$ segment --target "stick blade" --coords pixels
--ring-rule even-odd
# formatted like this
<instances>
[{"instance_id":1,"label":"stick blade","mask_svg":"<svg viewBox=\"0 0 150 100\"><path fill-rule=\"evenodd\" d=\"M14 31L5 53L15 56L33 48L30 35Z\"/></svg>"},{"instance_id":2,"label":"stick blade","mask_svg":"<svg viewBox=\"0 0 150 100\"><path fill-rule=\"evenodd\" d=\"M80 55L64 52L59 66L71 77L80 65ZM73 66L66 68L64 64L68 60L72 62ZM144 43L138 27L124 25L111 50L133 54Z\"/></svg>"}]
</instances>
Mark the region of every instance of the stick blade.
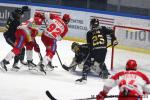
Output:
<instances>
[{"instance_id":1,"label":"stick blade","mask_svg":"<svg viewBox=\"0 0 150 100\"><path fill-rule=\"evenodd\" d=\"M47 89L46 94L50 99L51 100L58 100L54 97L53 97L51 93L50 93Z\"/></svg>"},{"instance_id":2,"label":"stick blade","mask_svg":"<svg viewBox=\"0 0 150 100\"><path fill-rule=\"evenodd\" d=\"M62 68L66 70L67 71L69 71L69 67L65 66L67 65L62 65Z\"/></svg>"}]
</instances>

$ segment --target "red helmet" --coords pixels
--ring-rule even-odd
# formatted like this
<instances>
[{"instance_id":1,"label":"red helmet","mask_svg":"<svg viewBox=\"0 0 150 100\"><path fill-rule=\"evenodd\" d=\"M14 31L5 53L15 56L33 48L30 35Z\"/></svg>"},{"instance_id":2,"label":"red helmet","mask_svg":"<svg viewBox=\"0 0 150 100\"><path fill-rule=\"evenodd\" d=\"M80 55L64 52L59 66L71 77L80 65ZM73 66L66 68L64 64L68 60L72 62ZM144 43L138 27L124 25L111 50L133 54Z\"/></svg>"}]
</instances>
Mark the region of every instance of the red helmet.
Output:
<instances>
[{"instance_id":1,"label":"red helmet","mask_svg":"<svg viewBox=\"0 0 150 100\"><path fill-rule=\"evenodd\" d=\"M135 60L128 60L126 64L126 70L136 70L137 68L137 64Z\"/></svg>"},{"instance_id":2,"label":"red helmet","mask_svg":"<svg viewBox=\"0 0 150 100\"><path fill-rule=\"evenodd\" d=\"M44 14L41 12L35 12L34 16L34 20L36 25L42 25L42 23L45 18Z\"/></svg>"},{"instance_id":3,"label":"red helmet","mask_svg":"<svg viewBox=\"0 0 150 100\"><path fill-rule=\"evenodd\" d=\"M64 14L62 19L67 23L69 23L70 19L70 15L68 14Z\"/></svg>"}]
</instances>

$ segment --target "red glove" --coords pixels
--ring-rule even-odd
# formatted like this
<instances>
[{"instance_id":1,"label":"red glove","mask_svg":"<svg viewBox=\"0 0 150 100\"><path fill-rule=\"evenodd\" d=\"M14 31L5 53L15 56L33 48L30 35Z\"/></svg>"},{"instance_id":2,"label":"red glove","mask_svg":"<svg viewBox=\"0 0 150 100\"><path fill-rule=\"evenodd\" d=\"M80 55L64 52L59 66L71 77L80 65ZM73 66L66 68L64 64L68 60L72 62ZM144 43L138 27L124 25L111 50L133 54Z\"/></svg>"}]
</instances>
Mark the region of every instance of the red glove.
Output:
<instances>
[{"instance_id":1,"label":"red glove","mask_svg":"<svg viewBox=\"0 0 150 100\"><path fill-rule=\"evenodd\" d=\"M37 44L35 44L34 47L34 51L39 53L40 51L39 45Z\"/></svg>"},{"instance_id":2,"label":"red glove","mask_svg":"<svg viewBox=\"0 0 150 100\"><path fill-rule=\"evenodd\" d=\"M102 91L96 96L96 100L104 100L104 99L107 95L107 93L103 91Z\"/></svg>"}]
</instances>

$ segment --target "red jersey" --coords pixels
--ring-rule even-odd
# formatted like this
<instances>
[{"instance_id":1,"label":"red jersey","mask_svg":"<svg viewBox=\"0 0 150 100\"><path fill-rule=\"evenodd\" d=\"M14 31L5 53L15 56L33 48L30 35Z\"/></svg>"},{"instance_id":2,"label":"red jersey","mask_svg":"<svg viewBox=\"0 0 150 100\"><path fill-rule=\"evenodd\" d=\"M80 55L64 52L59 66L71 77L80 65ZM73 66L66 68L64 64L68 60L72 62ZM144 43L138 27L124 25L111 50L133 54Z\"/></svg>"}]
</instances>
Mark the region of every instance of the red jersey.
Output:
<instances>
[{"instance_id":1,"label":"red jersey","mask_svg":"<svg viewBox=\"0 0 150 100\"><path fill-rule=\"evenodd\" d=\"M23 30L27 38L28 43L29 42L33 40L38 33L38 29L36 25L35 26L33 18L30 19L22 23L20 23L22 24L18 26L18 30L19 29Z\"/></svg>"},{"instance_id":2,"label":"red jersey","mask_svg":"<svg viewBox=\"0 0 150 100\"><path fill-rule=\"evenodd\" d=\"M57 40L61 40L66 34L68 32L68 28L67 24L65 24L63 20L57 15L53 14L50 14L50 19L52 19L50 24L48 25L46 30L45 30L43 34L47 36L48 37L53 38Z\"/></svg>"},{"instance_id":3,"label":"red jersey","mask_svg":"<svg viewBox=\"0 0 150 100\"><path fill-rule=\"evenodd\" d=\"M150 81L147 76L143 73L139 71L133 71L129 70L131 71L123 71L119 72L114 75L109 79L107 81L104 87L104 91L108 92L109 90L109 89L113 88L113 87L118 85L119 87L120 92L119 95L120 96L119 100L127 100L125 99L132 100L141 100L142 98L143 93L148 93L149 95L150 91L149 92L150 88ZM128 98L122 98L120 97L125 95L124 93L125 91L123 90L127 90L127 93L129 94L126 94ZM139 96L141 97L140 99L129 97L132 96Z\"/></svg>"}]
</instances>

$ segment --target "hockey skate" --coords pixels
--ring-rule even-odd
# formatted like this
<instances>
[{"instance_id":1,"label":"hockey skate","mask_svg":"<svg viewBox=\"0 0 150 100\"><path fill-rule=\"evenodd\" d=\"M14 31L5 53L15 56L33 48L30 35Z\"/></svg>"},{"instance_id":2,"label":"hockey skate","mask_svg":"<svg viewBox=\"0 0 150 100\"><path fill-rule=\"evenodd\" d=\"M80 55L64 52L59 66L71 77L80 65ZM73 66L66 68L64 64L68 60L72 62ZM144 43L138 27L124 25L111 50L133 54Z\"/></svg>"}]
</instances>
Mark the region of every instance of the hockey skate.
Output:
<instances>
[{"instance_id":1,"label":"hockey skate","mask_svg":"<svg viewBox=\"0 0 150 100\"><path fill-rule=\"evenodd\" d=\"M28 61L28 66L29 70L37 70L36 65L37 64L34 64L32 60L28 60L27 63Z\"/></svg>"},{"instance_id":2,"label":"hockey skate","mask_svg":"<svg viewBox=\"0 0 150 100\"><path fill-rule=\"evenodd\" d=\"M17 65L17 63L13 64L13 67L10 69L13 71L18 71L20 69Z\"/></svg>"},{"instance_id":3,"label":"hockey skate","mask_svg":"<svg viewBox=\"0 0 150 100\"><path fill-rule=\"evenodd\" d=\"M82 77L82 78L76 80L75 83L78 84L86 84L87 82L87 78L86 77Z\"/></svg>"},{"instance_id":4,"label":"hockey skate","mask_svg":"<svg viewBox=\"0 0 150 100\"><path fill-rule=\"evenodd\" d=\"M86 79L82 77L82 78L76 80L75 83L78 84L86 84L87 83L87 79Z\"/></svg>"},{"instance_id":5,"label":"hockey skate","mask_svg":"<svg viewBox=\"0 0 150 100\"><path fill-rule=\"evenodd\" d=\"M55 67L56 68L58 66L53 66L50 61L46 67L46 70L49 71L53 71Z\"/></svg>"},{"instance_id":6,"label":"hockey skate","mask_svg":"<svg viewBox=\"0 0 150 100\"><path fill-rule=\"evenodd\" d=\"M4 72L8 71L7 70L7 69L6 65L10 63L4 59L4 60L0 62L0 67L1 65L0 69Z\"/></svg>"},{"instance_id":7,"label":"hockey skate","mask_svg":"<svg viewBox=\"0 0 150 100\"><path fill-rule=\"evenodd\" d=\"M46 76L46 71L44 70L44 66L45 65L41 64L37 67L39 67L40 72L44 73Z\"/></svg>"}]
</instances>

